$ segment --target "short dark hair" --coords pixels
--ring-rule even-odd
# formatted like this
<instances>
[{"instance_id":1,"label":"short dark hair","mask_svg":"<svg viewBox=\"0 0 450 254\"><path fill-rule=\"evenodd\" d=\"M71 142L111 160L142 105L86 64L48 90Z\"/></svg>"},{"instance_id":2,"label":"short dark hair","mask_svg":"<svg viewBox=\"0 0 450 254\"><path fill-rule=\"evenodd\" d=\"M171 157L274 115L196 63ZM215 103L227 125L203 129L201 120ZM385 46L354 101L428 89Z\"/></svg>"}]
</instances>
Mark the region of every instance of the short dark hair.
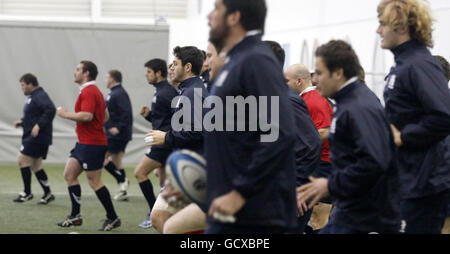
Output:
<instances>
[{"instance_id":1,"label":"short dark hair","mask_svg":"<svg viewBox=\"0 0 450 254\"><path fill-rule=\"evenodd\" d=\"M204 62L206 60L207 56L206 52L203 50L201 50L202 55L204 59Z\"/></svg>"},{"instance_id":2,"label":"short dark hair","mask_svg":"<svg viewBox=\"0 0 450 254\"><path fill-rule=\"evenodd\" d=\"M285 52L284 50L278 42L272 41L265 41L265 43L267 43L273 52L280 63L282 67L284 67L285 59Z\"/></svg>"},{"instance_id":3,"label":"short dark hair","mask_svg":"<svg viewBox=\"0 0 450 254\"><path fill-rule=\"evenodd\" d=\"M443 57L438 55L439 56L434 56L438 59L442 66L444 70L444 73L448 81L449 79L450 81L450 65L448 61Z\"/></svg>"},{"instance_id":4,"label":"short dark hair","mask_svg":"<svg viewBox=\"0 0 450 254\"><path fill-rule=\"evenodd\" d=\"M20 79L19 82L23 82L28 85L30 84L34 86L35 87L39 86L38 80L37 80L36 76L30 73L26 73L28 74L24 74Z\"/></svg>"},{"instance_id":5,"label":"short dark hair","mask_svg":"<svg viewBox=\"0 0 450 254\"><path fill-rule=\"evenodd\" d=\"M116 70L111 70L108 72L110 76L115 82L120 83L122 82L122 75L120 71Z\"/></svg>"},{"instance_id":6,"label":"short dark hair","mask_svg":"<svg viewBox=\"0 0 450 254\"><path fill-rule=\"evenodd\" d=\"M98 70L96 65L93 62L85 60L80 62L83 66L82 70L84 74L87 71L89 71L89 76L91 80L96 80L98 74Z\"/></svg>"},{"instance_id":7,"label":"short dark hair","mask_svg":"<svg viewBox=\"0 0 450 254\"><path fill-rule=\"evenodd\" d=\"M241 14L240 22L246 31L257 30L255 29L262 30L264 33L266 14L267 16L267 8L265 0L222 0L227 10L225 16L226 16L237 11L239 11Z\"/></svg>"},{"instance_id":8,"label":"short dark hair","mask_svg":"<svg viewBox=\"0 0 450 254\"><path fill-rule=\"evenodd\" d=\"M340 40L333 40L319 47L315 53L316 57L320 57L323 59L324 63L329 71L333 72L342 67L346 80L356 76L361 78L361 72L362 68L360 64L359 60L356 54L351 45L344 41Z\"/></svg>"},{"instance_id":9,"label":"short dark hair","mask_svg":"<svg viewBox=\"0 0 450 254\"><path fill-rule=\"evenodd\" d=\"M176 46L173 51L174 56L181 60L183 66L184 66L189 63L192 65L192 72L193 74L199 76L203 65L204 59L202 53L198 48L192 46L182 47Z\"/></svg>"},{"instance_id":10,"label":"short dark hair","mask_svg":"<svg viewBox=\"0 0 450 254\"><path fill-rule=\"evenodd\" d=\"M162 59L153 59L149 61L144 65L147 68L152 69L155 73L160 72L161 72L161 76L164 78L167 78L168 70L166 61Z\"/></svg>"}]
</instances>

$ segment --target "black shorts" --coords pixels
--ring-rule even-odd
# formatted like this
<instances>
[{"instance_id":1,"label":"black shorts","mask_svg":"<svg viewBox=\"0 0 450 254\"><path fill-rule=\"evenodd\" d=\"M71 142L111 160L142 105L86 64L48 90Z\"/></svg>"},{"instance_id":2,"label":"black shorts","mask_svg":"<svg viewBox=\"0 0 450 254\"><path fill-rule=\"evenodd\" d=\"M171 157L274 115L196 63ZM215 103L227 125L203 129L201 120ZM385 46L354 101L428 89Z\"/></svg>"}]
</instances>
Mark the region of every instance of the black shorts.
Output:
<instances>
[{"instance_id":1,"label":"black shorts","mask_svg":"<svg viewBox=\"0 0 450 254\"><path fill-rule=\"evenodd\" d=\"M162 146L153 146L149 148L146 154L147 157L160 163L164 165L165 165L167 159L170 155L172 153L172 149L169 148L164 145L160 145Z\"/></svg>"},{"instance_id":2,"label":"black shorts","mask_svg":"<svg viewBox=\"0 0 450 254\"><path fill-rule=\"evenodd\" d=\"M22 154L36 159L43 158L43 160L45 160L47 156L49 148L49 145L41 144L27 143L23 143L21 147L20 151Z\"/></svg>"},{"instance_id":3,"label":"black shorts","mask_svg":"<svg viewBox=\"0 0 450 254\"><path fill-rule=\"evenodd\" d=\"M104 164L105 157L107 149L107 146L87 145L77 143L74 149L70 153L70 158L75 158L80 164L83 170L88 171L93 171L98 170L103 168Z\"/></svg>"},{"instance_id":4,"label":"black shorts","mask_svg":"<svg viewBox=\"0 0 450 254\"><path fill-rule=\"evenodd\" d=\"M108 139L108 142L107 151L112 154L118 154L121 152L125 152L127 145L129 141L118 140L112 139Z\"/></svg>"}]
</instances>

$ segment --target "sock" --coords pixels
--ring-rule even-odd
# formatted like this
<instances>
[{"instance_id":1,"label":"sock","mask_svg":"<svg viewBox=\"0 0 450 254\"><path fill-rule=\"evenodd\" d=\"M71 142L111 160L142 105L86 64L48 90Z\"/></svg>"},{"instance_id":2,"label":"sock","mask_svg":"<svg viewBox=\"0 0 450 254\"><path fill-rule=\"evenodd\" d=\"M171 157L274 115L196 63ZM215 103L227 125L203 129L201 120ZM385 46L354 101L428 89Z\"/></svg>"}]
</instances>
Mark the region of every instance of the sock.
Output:
<instances>
[{"instance_id":1,"label":"sock","mask_svg":"<svg viewBox=\"0 0 450 254\"><path fill-rule=\"evenodd\" d=\"M72 206L71 216L76 216L80 214L81 198L81 189L80 185L76 185L68 188Z\"/></svg>"},{"instance_id":2,"label":"sock","mask_svg":"<svg viewBox=\"0 0 450 254\"><path fill-rule=\"evenodd\" d=\"M122 183L125 182L125 172L122 168L122 170L118 170L113 162L109 162L105 167L106 170L115 178L118 183Z\"/></svg>"},{"instance_id":3,"label":"sock","mask_svg":"<svg viewBox=\"0 0 450 254\"><path fill-rule=\"evenodd\" d=\"M21 172L24 185L24 191L27 195L31 194L31 171L30 167L23 167L25 168L21 168Z\"/></svg>"},{"instance_id":4,"label":"sock","mask_svg":"<svg viewBox=\"0 0 450 254\"><path fill-rule=\"evenodd\" d=\"M51 192L49 183L48 182L48 178L46 173L45 173L44 169L42 169L35 173L37 179L44 191L45 195L49 194Z\"/></svg>"},{"instance_id":5,"label":"sock","mask_svg":"<svg viewBox=\"0 0 450 254\"><path fill-rule=\"evenodd\" d=\"M153 190L152 184L149 179L139 184L142 191L147 201L151 211L156 201L156 199Z\"/></svg>"},{"instance_id":6,"label":"sock","mask_svg":"<svg viewBox=\"0 0 450 254\"><path fill-rule=\"evenodd\" d=\"M110 194L106 186L104 186L95 192L98 198L104 207L107 213L107 218L111 220L115 220L117 217L110 195Z\"/></svg>"}]
</instances>

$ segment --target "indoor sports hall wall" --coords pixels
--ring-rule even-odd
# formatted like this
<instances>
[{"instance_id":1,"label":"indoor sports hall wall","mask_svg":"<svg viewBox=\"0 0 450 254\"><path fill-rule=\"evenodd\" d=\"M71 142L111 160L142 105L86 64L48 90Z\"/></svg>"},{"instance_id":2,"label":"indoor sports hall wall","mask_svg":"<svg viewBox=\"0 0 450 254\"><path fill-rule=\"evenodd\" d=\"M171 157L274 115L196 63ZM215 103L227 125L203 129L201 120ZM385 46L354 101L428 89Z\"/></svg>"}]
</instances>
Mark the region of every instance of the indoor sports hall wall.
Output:
<instances>
[{"instance_id":1,"label":"indoor sports hall wall","mask_svg":"<svg viewBox=\"0 0 450 254\"><path fill-rule=\"evenodd\" d=\"M15 129L12 124L16 120L20 119L26 98L21 91L19 79L24 73L31 72L37 76L40 84L47 92L57 107L61 106L73 112L75 101L79 93L78 85L73 82L73 75L76 65L82 60L90 60L96 63L99 69L98 86L106 97L108 90L105 83L105 75L109 69L119 69L124 75L124 86L127 90L132 101L134 117L134 135L133 140L128 147L125 163L130 164L138 163L145 151L143 136L151 128L151 124L138 115L142 105L150 106L155 91L146 81L144 63L152 58L162 58L167 60L169 30L167 26L138 26L103 24L14 22L0 21L0 162L15 162L21 143L21 129ZM54 140L49 152L48 162L55 163L64 163L76 141L74 122L63 120L56 116L54 122Z\"/></svg>"}]
</instances>

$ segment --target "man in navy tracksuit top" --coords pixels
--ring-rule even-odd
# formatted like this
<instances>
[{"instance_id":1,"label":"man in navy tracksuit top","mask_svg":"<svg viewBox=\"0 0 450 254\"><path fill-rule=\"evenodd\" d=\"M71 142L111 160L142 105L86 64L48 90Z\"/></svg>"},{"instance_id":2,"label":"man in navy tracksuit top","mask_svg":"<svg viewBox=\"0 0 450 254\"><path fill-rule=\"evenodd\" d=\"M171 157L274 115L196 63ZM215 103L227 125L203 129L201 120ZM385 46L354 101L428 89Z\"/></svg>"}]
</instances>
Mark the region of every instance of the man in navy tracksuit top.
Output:
<instances>
[{"instance_id":1,"label":"man in navy tracksuit top","mask_svg":"<svg viewBox=\"0 0 450 254\"><path fill-rule=\"evenodd\" d=\"M154 130L149 132L147 136L153 138L153 142L147 144L151 146L163 145L168 148L171 152L180 149L187 149L195 152L201 155L203 154L203 130L202 119L207 110L202 107L204 101L208 94L203 82L199 77L204 59L201 51L195 47L187 47L175 47L174 52L175 58L171 67L170 71L173 75L171 82L177 85L180 91L179 96L172 103L172 108L174 108L173 119L174 125L170 125L168 130ZM173 211L168 209L168 205L160 193L151 214L153 226L162 234L165 221L173 215ZM182 117L190 113L190 119Z\"/></svg>"},{"instance_id":2,"label":"man in navy tracksuit top","mask_svg":"<svg viewBox=\"0 0 450 254\"><path fill-rule=\"evenodd\" d=\"M281 233L292 230L296 225L295 177L294 158L295 132L292 127L294 123L292 110L287 96L288 92L280 65L269 47L261 40L267 8L264 0L230 1L217 0L213 11L209 14L210 34L210 41L223 52L227 52L227 58L223 68L213 85L211 96L215 96L217 103L224 103L223 109L235 109L224 114L224 130L207 131L205 135L205 156L207 160L208 184L209 227L206 233L215 234L222 233ZM235 98L239 97L250 100L255 99L259 108L259 115L246 106L227 102L227 97ZM222 216L234 216L236 220L234 224L225 224ZM256 122L250 118L255 114L260 121L255 132L249 128ZM269 129L261 130L263 117L271 124ZM238 119L236 112L241 110L246 112L246 119ZM246 128L241 132L237 128L242 122ZM231 17L236 18L234 23L227 22ZM262 103L263 98L268 103ZM276 131L277 137L272 137Z\"/></svg>"},{"instance_id":3,"label":"man in navy tracksuit top","mask_svg":"<svg viewBox=\"0 0 450 254\"><path fill-rule=\"evenodd\" d=\"M127 200L128 198L127 192L129 181L126 177L126 173L122 164L122 160L128 143L132 138L133 116L131 102L127 92L122 85L122 74L116 70L112 70L108 72L106 82L108 87L111 91L107 97L106 102L110 117L104 126L108 141L108 150L105 161L105 169L115 177L119 186L118 192L114 197L115 200Z\"/></svg>"},{"instance_id":4,"label":"man in navy tracksuit top","mask_svg":"<svg viewBox=\"0 0 450 254\"><path fill-rule=\"evenodd\" d=\"M20 165L24 187L24 192L19 195L14 201L20 203L30 200L34 197L31 191L31 171L34 172L40 184L44 191L44 195L38 203L45 205L55 199L51 192L48 182L48 178L42 166L42 160L46 159L49 147L52 143L52 123L56 113L56 109L52 101L42 87L40 87L37 78L32 74L26 74L21 77L20 81L24 94L28 97L24 109L24 114L22 119L14 123L16 128L22 126L23 128L22 145L18 159L19 167Z\"/></svg>"},{"instance_id":5,"label":"man in navy tracksuit top","mask_svg":"<svg viewBox=\"0 0 450 254\"><path fill-rule=\"evenodd\" d=\"M450 133L450 91L441 65L438 60L433 57L427 47L432 47L432 21L430 13L425 4L415 0L409 2L395 3L391 1L383 1L378 7L380 25L377 31L382 37L382 48L391 50L395 57L395 64L388 77L384 95L386 106L386 113L389 120L394 134L395 142L398 147L397 152L400 180L400 190L402 201L402 216L405 233L434 234L440 234L446 218L446 209L450 185L450 169L445 161L445 139ZM399 17L407 17L403 22ZM394 24L391 20L401 20Z\"/></svg>"},{"instance_id":6,"label":"man in navy tracksuit top","mask_svg":"<svg viewBox=\"0 0 450 254\"><path fill-rule=\"evenodd\" d=\"M321 138L313 122L306 104L302 97L289 85L289 79L287 78L289 87L288 96L294 115L294 124L296 132L295 152L296 186L299 187L309 182L308 178L318 170L322 148ZM312 214L312 210L304 209L302 208L307 206L303 204L298 207L299 211L298 227L293 233L303 234L310 219ZM282 68L284 67L285 57L285 53L280 44L274 41L265 41L272 50L274 54L277 58Z\"/></svg>"},{"instance_id":7,"label":"man in navy tracksuit top","mask_svg":"<svg viewBox=\"0 0 450 254\"><path fill-rule=\"evenodd\" d=\"M322 46L316 52L316 77L319 82L317 86L322 95L326 97L332 97L336 102L329 138L333 173L329 178L311 178L311 183L301 187L298 191L300 202L312 199L309 208L313 207L319 200L329 195L333 197L335 208L329 223L321 232L328 234L361 234L374 232L383 233L398 233L400 228L400 221L397 168L395 162L395 147L391 131L382 106L375 94L357 77L361 69L358 58L350 45L343 41L332 41Z\"/></svg>"},{"instance_id":8,"label":"man in navy tracksuit top","mask_svg":"<svg viewBox=\"0 0 450 254\"><path fill-rule=\"evenodd\" d=\"M146 77L149 84L155 85L156 91L152 101L151 110L145 106L141 108L141 115L148 121L152 123L152 129L157 130L166 131L170 130L172 111L171 105L172 101L178 94L177 90L167 82L167 62L161 59L152 59L145 64L145 68L147 69ZM172 151L170 148L164 145L150 147L147 152L139 164L135 169L134 173L143 194L149 206L150 210L152 210L156 200L154 193L152 184L148 177L149 174L154 170L162 167L165 163L167 158ZM150 215L150 212L144 221L139 226L142 228L148 228L152 226ZM164 177L162 174L160 177Z\"/></svg>"},{"instance_id":9,"label":"man in navy tracksuit top","mask_svg":"<svg viewBox=\"0 0 450 254\"><path fill-rule=\"evenodd\" d=\"M299 187L309 182L308 178L315 173L318 169L320 161L322 148L322 143L318 132L309 114L309 112L305 102L296 92L289 88L288 96L291 104L294 115L294 122L296 137L295 147L296 175L296 186ZM306 203L299 206L299 221L298 219L299 226L296 233L303 234L310 219L312 214L312 209L304 209L301 207L306 207Z\"/></svg>"}]
</instances>

